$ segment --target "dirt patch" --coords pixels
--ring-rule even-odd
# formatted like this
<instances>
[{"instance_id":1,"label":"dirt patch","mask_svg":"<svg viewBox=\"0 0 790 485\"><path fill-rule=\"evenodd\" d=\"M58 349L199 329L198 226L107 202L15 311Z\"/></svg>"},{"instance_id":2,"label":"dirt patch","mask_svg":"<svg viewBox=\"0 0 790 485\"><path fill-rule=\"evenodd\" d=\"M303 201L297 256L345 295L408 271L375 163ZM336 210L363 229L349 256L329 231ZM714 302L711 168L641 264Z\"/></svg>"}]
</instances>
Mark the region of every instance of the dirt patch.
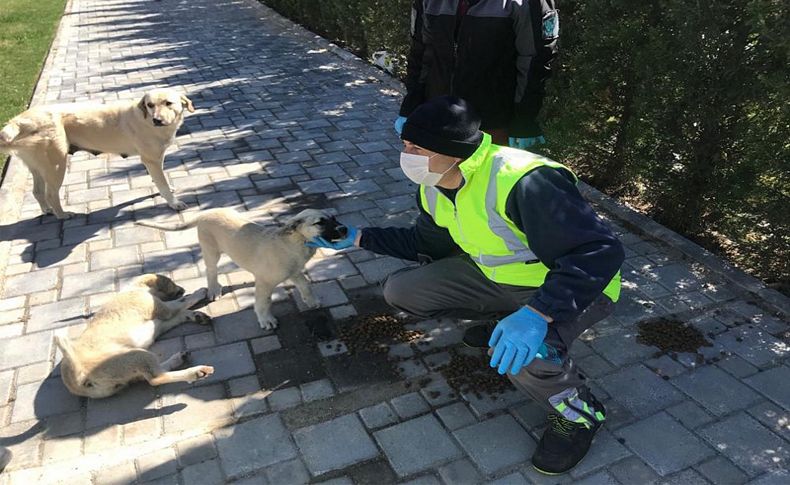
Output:
<instances>
[{"instance_id":1,"label":"dirt patch","mask_svg":"<svg viewBox=\"0 0 790 485\"><path fill-rule=\"evenodd\" d=\"M475 395L479 400L484 392L494 399L500 394L513 389L511 382L507 377L498 374L495 369L489 367L489 357L481 352L480 355L470 355L462 354L453 348L449 350L451 359L449 363L439 368L439 372L443 375L451 388L457 393L470 393Z\"/></svg>"},{"instance_id":2,"label":"dirt patch","mask_svg":"<svg viewBox=\"0 0 790 485\"><path fill-rule=\"evenodd\" d=\"M699 330L689 324L675 320L661 319L660 320L649 322L643 322L638 324L639 332L637 339L638 343L657 347L665 352L693 353L697 353L701 347L710 347L712 345Z\"/></svg>"},{"instance_id":3,"label":"dirt patch","mask_svg":"<svg viewBox=\"0 0 790 485\"><path fill-rule=\"evenodd\" d=\"M346 346L350 354L356 354L361 352L382 353L388 353L391 344L415 342L425 334L420 331L404 328L408 321L391 315L383 314L373 314L352 319L348 324L338 329L338 337Z\"/></svg>"}]
</instances>

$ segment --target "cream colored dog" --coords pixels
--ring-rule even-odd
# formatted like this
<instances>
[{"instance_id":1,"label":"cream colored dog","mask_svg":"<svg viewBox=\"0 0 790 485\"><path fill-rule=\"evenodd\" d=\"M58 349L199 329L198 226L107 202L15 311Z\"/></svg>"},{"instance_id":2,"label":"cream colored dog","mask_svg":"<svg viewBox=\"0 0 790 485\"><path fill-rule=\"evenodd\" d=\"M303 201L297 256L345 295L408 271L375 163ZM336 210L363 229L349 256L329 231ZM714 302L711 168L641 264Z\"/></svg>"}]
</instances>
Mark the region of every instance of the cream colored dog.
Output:
<instances>
[{"instance_id":1,"label":"cream colored dog","mask_svg":"<svg viewBox=\"0 0 790 485\"><path fill-rule=\"evenodd\" d=\"M186 297L178 299L185 292L170 279L160 275L146 274L135 279L130 288L115 296L98 310L89 322L85 331L77 338L72 340L60 335L54 338L63 355L61 366L62 379L69 391L76 395L94 398L103 398L114 394L131 382L142 379L155 386L175 382L193 382L213 374L213 367L200 365L181 370L173 370L182 365L185 355L182 351L160 363L156 355L146 349L151 346L159 335L186 321L208 324L211 320L207 315L188 309L206 297L206 288L201 289Z\"/></svg>"},{"instance_id":2,"label":"cream colored dog","mask_svg":"<svg viewBox=\"0 0 790 485\"><path fill-rule=\"evenodd\" d=\"M277 285L288 279L293 282L306 306L313 308L318 305L302 272L306 263L315 253L315 249L305 246L305 242L319 236L333 242L346 236L348 230L333 217L322 211L307 209L289 219L283 227L266 228L242 217L233 209L213 209L202 213L189 222L172 226L143 222L137 224L168 231L180 231L197 226L198 238L206 268L208 284L208 299L213 300L221 296L221 287L218 281L217 263L223 253L228 255L237 265L253 274L255 281L255 299L254 308L260 326L265 329L277 328L277 320L270 311L272 293Z\"/></svg>"},{"instance_id":3,"label":"cream colored dog","mask_svg":"<svg viewBox=\"0 0 790 485\"><path fill-rule=\"evenodd\" d=\"M71 104L34 107L11 119L0 132L0 151L18 156L32 172L34 184L33 193L43 213L54 213L58 219L68 218L71 214L63 210L58 195L65 175L68 155L81 150L94 154L115 153L125 157L138 154L157 188L170 207L176 210L183 210L187 206L177 199L167 181L163 169L165 151L173 143L177 130L182 124L185 111L194 112L192 101L170 89L158 89L147 92L139 101L132 102Z\"/></svg>"}]
</instances>

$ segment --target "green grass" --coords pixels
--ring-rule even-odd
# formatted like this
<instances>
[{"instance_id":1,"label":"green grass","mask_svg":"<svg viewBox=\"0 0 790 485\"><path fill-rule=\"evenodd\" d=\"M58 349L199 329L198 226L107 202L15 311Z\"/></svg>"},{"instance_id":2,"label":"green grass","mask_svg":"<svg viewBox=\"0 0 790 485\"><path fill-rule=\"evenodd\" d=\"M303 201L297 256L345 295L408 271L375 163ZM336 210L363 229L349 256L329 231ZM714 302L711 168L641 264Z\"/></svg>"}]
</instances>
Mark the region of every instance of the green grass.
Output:
<instances>
[{"instance_id":1,"label":"green grass","mask_svg":"<svg viewBox=\"0 0 790 485\"><path fill-rule=\"evenodd\" d=\"M66 0L0 0L0 127L17 114L27 108L32 92L65 6ZM4 155L0 160L0 171L5 161Z\"/></svg>"}]
</instances>

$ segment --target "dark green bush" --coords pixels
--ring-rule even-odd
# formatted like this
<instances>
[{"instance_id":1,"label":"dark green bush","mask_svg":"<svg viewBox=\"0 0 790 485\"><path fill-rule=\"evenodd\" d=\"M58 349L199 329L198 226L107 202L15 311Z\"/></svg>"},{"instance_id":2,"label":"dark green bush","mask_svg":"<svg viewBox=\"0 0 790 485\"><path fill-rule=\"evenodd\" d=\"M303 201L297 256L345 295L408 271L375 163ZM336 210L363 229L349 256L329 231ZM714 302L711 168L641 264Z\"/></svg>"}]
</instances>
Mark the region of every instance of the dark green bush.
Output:
<instances>
[{"instance_id":1,"label":"dark green bush","mask_svg":"<svg viewBox=\"0 0 790 485\"><path fill-rule=\"evenodd\" d=\"M556 63L543 115L550 155L569 164L592 185L626 201L663 224L722 254L785 292L790 288L790 49L790 3L779 0L717 0L703 3L674 0L561 0L561 53ZM381 48L402 56L408 49L410 0L264 0L268 5L312 30L338 42L365 58Z\"/></svg>"}]
</instances>

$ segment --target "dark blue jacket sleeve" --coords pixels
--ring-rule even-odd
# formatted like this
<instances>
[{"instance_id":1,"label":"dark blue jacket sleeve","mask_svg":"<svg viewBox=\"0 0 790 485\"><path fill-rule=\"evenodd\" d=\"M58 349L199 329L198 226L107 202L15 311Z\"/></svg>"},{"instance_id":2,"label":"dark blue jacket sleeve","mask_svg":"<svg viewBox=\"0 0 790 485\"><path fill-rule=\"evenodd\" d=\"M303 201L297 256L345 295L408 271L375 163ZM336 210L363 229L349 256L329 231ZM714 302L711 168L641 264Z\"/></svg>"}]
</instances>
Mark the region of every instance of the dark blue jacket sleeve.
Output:
<instances>
[{"instance_id":1,"label":"dark blue jacket sleeve","mask_svg":"<svg viewBox=\"0 0 790 485\"><path fill-rule=\"evenodd\" d=\"M408 228L392 227L381 228L377 227L361 228L360 247L376 253L413 261L424 261L440 259L460 251L447 230L436 225L430 215L425 212L420 205L418 192L417 201L420 212L414 225Z\"/></svg>"},{"instance_id":2,"label":"dark blue jacket sleeve","mask_svg":"<svg viewBox=\"0 0 790 485\"><path fill-rule=\"evenodd\" d=\"M542 167L528 173L514 186L506 202L506 213L516 226L525 233L531 250L550 270L541 286L527 304L560 322L573 320L599 295L619 269L624 259L624 251L621 243L580 194L570 173L548 167Z\"/></svg>"}]
</instances>

